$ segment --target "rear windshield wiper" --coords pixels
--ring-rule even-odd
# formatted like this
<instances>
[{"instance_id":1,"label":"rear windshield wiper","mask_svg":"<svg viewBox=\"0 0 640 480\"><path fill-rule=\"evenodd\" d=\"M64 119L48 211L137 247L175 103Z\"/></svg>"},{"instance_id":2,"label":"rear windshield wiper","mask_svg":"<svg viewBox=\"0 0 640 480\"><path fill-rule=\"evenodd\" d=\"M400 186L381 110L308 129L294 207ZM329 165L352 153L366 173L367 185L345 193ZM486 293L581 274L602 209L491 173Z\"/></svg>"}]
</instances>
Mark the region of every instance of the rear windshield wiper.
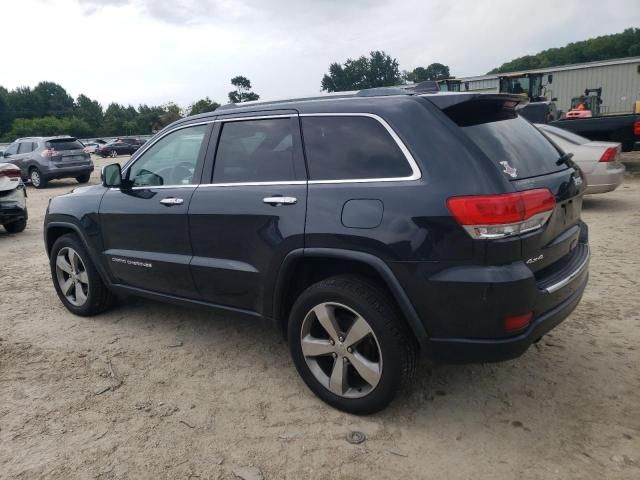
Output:
<instances>
[{"instance_id":1,"label":"rear windshield wiper","mask_svg":"<svg viewBox=\"0 0 640 480\"><path fill-rule=\"evenodd\" d=\"M564 163L570 166L569 161L570 160L573 158L574 154L572 153L564 153L564 154L560 156L560 158L556 161L556 165L560 165Z\"/></svg>"}]
</instances>

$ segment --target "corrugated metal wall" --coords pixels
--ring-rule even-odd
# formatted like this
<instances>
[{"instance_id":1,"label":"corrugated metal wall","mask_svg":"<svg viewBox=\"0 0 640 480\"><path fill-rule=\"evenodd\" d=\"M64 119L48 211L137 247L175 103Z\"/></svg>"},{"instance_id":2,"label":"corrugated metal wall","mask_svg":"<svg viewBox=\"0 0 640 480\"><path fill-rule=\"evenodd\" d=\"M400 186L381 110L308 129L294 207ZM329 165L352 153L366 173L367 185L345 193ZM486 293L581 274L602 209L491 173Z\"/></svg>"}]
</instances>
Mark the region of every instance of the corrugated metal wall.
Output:
<instances>
[{"instance_id":1,"label":"corrugated metal wall","mask_svg":"<svg viewBox=\"0 0 640 480\"><path fill-rule=\"evenodd\" d=\"M552 95L558 99L556 103L559 110L566 111L570 109L571 98L581 95L586 88L595 88L602 87L603 113L631 112L635 101L640 99L640 73L638 73L640 62L634 63L569 70L553 72L553 80L550 88Z\"/></svg>"},{"instance_id":2,"label":"corrugated metal wall","mask_svg":"<svg viewBox=\"0 0 640 480\"><path fill-rule=\"evenodd\" d=\"M548 75L553 74L553 80L547 91L547 98L557 97L557 108L565 112L569 110L572 98L581 95L586 88L595 88L602 87L602 113L627 113L632 112L635 101L640 99L640 62L588 67L568 70L551 71L543 73L543 84L546 84ZM469 77L460 79L463 83L461 91L498 92L499 82L497 78L478 78ZM468 91L464 86L465 82L469 84Z\"/></svg>"}]
</instances>

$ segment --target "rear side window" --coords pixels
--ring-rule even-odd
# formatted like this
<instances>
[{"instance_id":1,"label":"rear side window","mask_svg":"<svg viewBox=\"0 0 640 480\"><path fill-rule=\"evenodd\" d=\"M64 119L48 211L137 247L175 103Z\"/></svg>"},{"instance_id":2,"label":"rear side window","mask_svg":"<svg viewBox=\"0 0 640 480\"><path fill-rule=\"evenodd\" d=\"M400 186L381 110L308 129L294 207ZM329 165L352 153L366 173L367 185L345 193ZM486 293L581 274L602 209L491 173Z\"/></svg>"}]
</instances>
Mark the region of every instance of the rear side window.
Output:
<instances>
[{"instance_id":1,"label":"rear side window","mask_svg":"<svg viewBox=\"0 0 640 480\"><path fill-rule=\"evenodd\" d=\"M294 135L298 134L293 128L292 118L275 118L269 119L225 122L222 127L215 160L213 183L267 182L272 181L293 181L298 177L303 178L302 172L296 176L296 170L294 150Z\"/></svg>"},{"instance_id":2,"label":"rear side window","mask_svg":"<svg viewBox=\"0 0 640 480\"><path fill-rule=\"evenodd\" d=\"M31 142L23 142L19 144L18 154L19 153L20 154L33 152L34 148L34 144Z\"/></svg>"},{"instance_id":3,"label":"rear side window","mask_svg":"<svg viewBox=\"0 0 640 480\"><path fill-rule=\"evenodd\" d=\"M83 148L81 143L75 139L66 138L64 139L56 139L50 140L46 142L46 148L52 148L58 151L75 150L82 150Z\"/></svg>"},{"instance_id":4,"label":"rear side window","mask_svg":"<svg viewBox=\"0 0 640 480\"><path fill-rule=\"evenodd\" d=\"M487 101L470 101L443 110L453 121L457 123L472 141L477 146L487 155L509 179L520 179L548 174L566 169L566 163L557 164L561 154L546 137L531 124L521 117L512 109L504 109L503 102Z\"/></svg>"},{"instance_id":5,"label":"rear side window","mask_svg":"<svg viewBox=\"0 0 640 480\"><path fill-rule=\"evenodd\" d=\"M412 174L412 170L406 158L396 143L383 126L375 119L363 116L316 116L318 117L302 117L303 136L309 171L310 180L340 180L408 177Z\"/></svg>"}]
</instances>

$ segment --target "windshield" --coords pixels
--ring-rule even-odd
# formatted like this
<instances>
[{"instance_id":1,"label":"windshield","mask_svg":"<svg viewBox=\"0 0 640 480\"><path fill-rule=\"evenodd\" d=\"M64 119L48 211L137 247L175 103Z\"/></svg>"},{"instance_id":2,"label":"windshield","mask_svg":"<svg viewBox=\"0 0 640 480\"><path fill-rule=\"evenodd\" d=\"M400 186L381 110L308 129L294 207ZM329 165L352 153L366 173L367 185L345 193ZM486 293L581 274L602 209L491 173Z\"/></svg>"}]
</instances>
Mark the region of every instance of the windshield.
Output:
<instances>
[{"instance_id":1,"label":"windshield","mask_svg":"<svg viewBox=\"0 0 640 480\"><path fill-rule=\"evenodd\" d=\"M53 139L46 142L46 148L52 148L59 151L72 150L79 150L83 149L83 145L80 142L73 138L66 138L62 139Z\"/></svg>"}]
</instances>

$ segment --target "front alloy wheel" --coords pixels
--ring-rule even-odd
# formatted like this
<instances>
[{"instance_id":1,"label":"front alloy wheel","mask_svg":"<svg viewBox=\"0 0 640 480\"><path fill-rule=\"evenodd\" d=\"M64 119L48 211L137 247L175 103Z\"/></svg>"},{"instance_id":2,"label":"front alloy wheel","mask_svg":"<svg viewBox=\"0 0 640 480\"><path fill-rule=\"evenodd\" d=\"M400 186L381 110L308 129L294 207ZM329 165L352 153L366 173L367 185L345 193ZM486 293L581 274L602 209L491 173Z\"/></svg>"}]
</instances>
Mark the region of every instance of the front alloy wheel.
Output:
<instances>
[{"instance_id":1,"label":"front alloy wheel","mask_svg":"<svg viewBox=\"0 0 640 480\"><path fill-rule=\"evenodd\" d=\"M76 251L70 247L64 247L58 252L56 260L56 277L61 291L69 303L77 307L81 307L86 303L89 292L89 280L85 265Z\"/></svg>"},{"instance_id":2,"label":"front alloy wheel","mask_svg":"<svg viewBox=\"0 0 640 480\"><path fill-rule=\"evenodd\" d=\"M43 184L45 183L39 170L35 168L33 168L30 172L29 174L31 183L35 188L41 188L45 185Z\"/></svg>"},{"instance_id":3,"label":"front alloy wheel","mask_svg":"<svg viewBox=\"0 0 640 480\"><path fill-rule=\"evenodd\" d=\"M302 324L300 340L306 364L318 382L336 395L347 398L357 398L365 396L375 389L381 377L383 364L379 343L369 323L360 315L352 309L339 303L325 302L316 306L308 312Z\"/></svg>"},{"instance_id":4,"label":"front alloy wheel","mask_svg":"<svg viewBox=\"0 0 640 480\"><path fill-rule=\"evenodd\" d=\"M110 153L110 156L113 158L117 157L117 152L114 150L113 149Z\"/></svg>"}]
</instances>

